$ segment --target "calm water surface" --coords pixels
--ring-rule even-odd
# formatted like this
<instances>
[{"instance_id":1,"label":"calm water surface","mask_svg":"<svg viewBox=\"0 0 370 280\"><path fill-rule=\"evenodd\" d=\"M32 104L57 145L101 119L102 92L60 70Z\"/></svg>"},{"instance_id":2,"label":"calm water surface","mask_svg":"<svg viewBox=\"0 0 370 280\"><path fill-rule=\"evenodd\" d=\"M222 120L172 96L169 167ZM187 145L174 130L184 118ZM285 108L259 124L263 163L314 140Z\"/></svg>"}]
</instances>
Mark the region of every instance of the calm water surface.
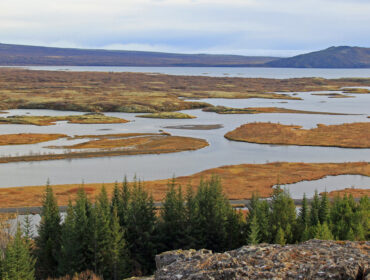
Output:
<instances>
[{"instance_id":1,"label":"calm water surface","mask_svg":"<svg viewBox=\"0 0 370 280\"><path fill-rule=\"evenodd\" d=\"M88 66L24 66L19 68L25 68L33 70L58 71L87 71L110 72L132 72L155 73L174 75L206 76L221 77L233 77L256 78L289 78L312 77L334 78L357 77L361 77L366 78L370 77L370 69L329 69L307 68L264 68L242 67L238 68L230 67L122 67Z\"/></svg>"}]
</instances>

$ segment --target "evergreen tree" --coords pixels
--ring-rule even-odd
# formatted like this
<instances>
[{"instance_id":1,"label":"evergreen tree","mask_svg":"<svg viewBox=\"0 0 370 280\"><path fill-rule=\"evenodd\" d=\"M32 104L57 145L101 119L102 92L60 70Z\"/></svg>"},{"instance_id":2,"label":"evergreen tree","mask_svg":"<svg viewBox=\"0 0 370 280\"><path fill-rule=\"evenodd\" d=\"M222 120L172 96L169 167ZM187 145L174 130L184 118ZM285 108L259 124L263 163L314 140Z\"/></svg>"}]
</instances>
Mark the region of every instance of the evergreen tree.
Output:
<instances>
[{"instance_id":1,"label":"evergreen tree","mask_svg":"<svg viewBox=\"0 0 370 280\"><path fill-rule=\"evenodd\" d=\"M320 198L316 189L315 192L312 203L311 202L310 219L310 225L313 226L317 225L320 221L319 217L320 207Z\"/></svg>"},{"instance_id":2,"label":"evergreen tree","mask_svg":"<svg viewBox=\"0 0 370 280\"><path fill-rule=\"evenodd\" d=\"M248 236L247 243L250 244L254 245L259 243L259 229L257 221L257 215L253 215L251 218L250 225L250 230Z\"/></svg>"},{"instance_id":3,"label":"evergreen tree","mask_svg":"<svg viewBox=\"0 0 370 280\"><path fill-rule=\"evenodd\" d=\"M176 188L174 178L170 184L169 184L167 193L162 206L159 224L160 246L160 251L167 251L182 248L187 244L183 243L186 242L186 219L185 202L183 198L182 193L181 187Z\"/></svg>"},{"instance_id":4,"label":"evergreen tree","mask_svg":"<svg viewBox=\"0 0 370 280\"><path fill-rule=\"evenodd\" d=\"M103 186L99 195L96 202L95 209L96 220L95 223L95 242L94 251L96 270L96 274L103 275L106 279L109 274L110 276L111 260L111 255L112 253L110 249L111 245L111 236L110 225L111 221L110 214L111 214L109 200L104 186Z\"/></svg>"},{"instance_id":5,"label":"evergreen tree","mask_svg":"<svg viewBox=\"0 0 370 280\"><path fill-rule=\"evenodd\" d=\"M96 262L97 264L96 255L96 248L97 244L96 239L96 216L92 207L91 203L87 197L85 192L83 188L80 188L77 193L77 197L75 201L74 210L74 219L75 223L73 237L74 237L75 251L75 258L74 256L75 264L75 268L76 272L81 272L87 270L97 271Z\"/></svg>"},{"instance_id":6,"label":"evergreen tree","mask_svg":"<svg viewBox=\"0 0 370 280\"><path fill-rule=\"evenodd\" d=\"M296 210L293 199L291 198L289 193L285 190L282 191L280 188L276 188L274 191L271 203L271 207L270 222L271 227L274 238L276 238L279 228L284 232L284 237L288 243L292 243L296 241L295 240L293 234L293 229L295 228L296 214Z\"/></svg>"},{"instance_id":7,"label":"evergreen tree","mask_svg":"<svg viewBox=\"0 0 370 280\"><path fill-rule=\"evenodd\" d=\"M58 262L60 250L61 224L60 226L61 219L58 206L51 187L47 184L43 200L43 204L41 214L41 221L38 228L38 236L36 240L37 270L38 278L56 277L58 269Z\"/></svg>"},{"instance_id":8,"label":"evergreen tree","mask_svg":"<svg viewBox=\"0 0 370 280\"><path fill-rule=\"evenodd\" d=\"M335 239L344 240L353 240L354 236L353 231L351 228L353 213L348 197L346 195L342 198L338 197L334 198L332 207L330 213L331 225L332 229L331 229Z\"/></svg>"},{"instance_id":9,"label":"evergreen tree","mask_svg":"<svg viewBox=\"0 0 370 280\"><path fill-rule=\"evenodd\" d=\"M329 201L327 194L327 192L325 191L322 196L319 210L319 220L321 224L328 223L329 219L329 212L330 208Z\"/></svg>"},{"instance_id":10,"label":"evergreen tree","mask_svg":"<svg viewBox=\"0 0 370 280\"><path fill-rule=\"evenodd\" d=\"M4 258L2 262L1 269L1 279L8 280L31 280L35 279L35 259L31 256L30 251L29 243L22 237L22 234L19 223L18 225L16 234L14 238L8 245L5 251Z\"/></svg>"},{"instance_id":11,"label":"evergreen tree","mask_svg":"<svg viewBox=\"0 0 370 280\"><path fill-rule=\"evenodd\" d=\"M297 220L297 228L296 230L299 237L298 241L305 241L309 239L309 226L310 222L309 215L309 211L307 199L305 193L302 200L302 207L300 208Z\"/></svg>"},{"instance_id":12,"label":"evergreen tree","mask_svg":"<svg viewBox=\"0 0 370 280\"><path fill-rule=\"evenodd\" d=\"M152 272L154 268L154 264L153 261L155 254L154 234L156 222L155 210L153 200L143 189L141 182L137 182L135 181L130 192L130 198L126 216L125 239L127 242L129 252L132 263L132 271L134 275L146 275Z\"/></svg>"},{"instance_id":13,"label":"evergreen tree","mask_svg":"<svg viewBox=\"0 0 370 280\"><path fill-rule=\"evenodd\" d=\"M105 274L106 279L110 279L115 280L126 278L130 276L129 272L129 266L130 262L129 257L126 246L126 243L124 239L124 235L119 223L119 219L116 208L113 208L113 210L110 222L110 257L109 262L110 272Z\"/></svg>"},{"instance_id":14,"label":"evergreen tree","mask_svg":"<svg viewBox=\"0 0 370 280\"><path fill-rule=\"evenodd\" d=\"M326 222L325 222L322 224L318 223L317 225L313 227L313 235L312 233L313 238L314 238L322 240L333 240L333 236Z\"/></svg>"},{"instance_id":15,"label":"evergreen tree","mask_svg":"<svg viewBox=\"0 0 370 280\"><path fill-rule=\"evenodd\" d=\"M275 244L285 245L286 243L286 241L284 231L281 227L279 227L276 233L276 235L274 241Z\"/></svg>"},{"instance_id":16,"label":"evergreen tree","mask_svg":"<svg viewBox=\"0 0 370 280\"><path fill-rule=\"evenodd\" d=\"M77 243L76 245L75 226L77 226L75 223L75 217L71 199L69 201L66 214L64 222L62 225L61 236L61 251L59 261L59 265L58 269L60 275L73 275L76 271L75 263L77 262L76 257L76 249L78 245Z\"/></svg>"},{"instance_id":17,"label":"evergreen tree","mask_svg":"<svg viewBox=\"0 0 370 280\"><path fill-rule=\"evenodd\" d=\"M222 251L227 249L228 241L227 242L228 234L227 224L228 214L233 210L228 200L222 192L222 188L220 180L216 177L212 177L210 180L200 183L195 197L198 209L197 214L197 226L199 227L197 231L201 234L199 237L203 246L201 247L217 251Z\"/></svg>"},{"instance_id":18,"label":"evergreen tree","mask_svg":"<svg viewBox=\"0 0 370 280\"><path fill-rule=\"evenodd\" d=\"M201 231L201 224L199 220L198 210L199 212L198 206L196 202L195 195L192 186L189 185L186 194L186 203L185 207L186 217L186 228L185 232L186 232L185 236L186 236L185 245L184 249L196 249L201 247L200 243L201 237L200 239Z\"/></svg>"}]
</instances>

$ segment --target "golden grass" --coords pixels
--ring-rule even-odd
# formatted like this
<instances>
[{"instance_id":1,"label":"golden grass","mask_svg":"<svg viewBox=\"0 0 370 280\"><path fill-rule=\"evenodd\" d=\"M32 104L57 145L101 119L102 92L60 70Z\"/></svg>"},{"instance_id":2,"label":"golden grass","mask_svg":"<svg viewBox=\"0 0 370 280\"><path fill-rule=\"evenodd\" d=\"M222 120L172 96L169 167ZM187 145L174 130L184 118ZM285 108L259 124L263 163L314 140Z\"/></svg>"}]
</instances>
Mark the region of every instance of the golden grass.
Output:
<instances>
[{"instance_id":1,"label":"golden grass","mask_svg":"<svg viewBox=\"0 0 370 280\"><path fill-rule=\"evenodd\" d=\"M160 136L146 136L117 139L104 138L104 135L101 139L88 141L89 142L68 146L50 146L50 148L79 149L98 149L95 151L86 151L72 152L57 154L50 154L30 155L1 157L0 162L1 163L32 161L57 160L60 159L83 158L118 156L128 155L149 154L176 153L175 152L198 150L209 145L206 140L197 138L176 136L169 136L164 134Z\"/></svg>"},{"instance_id":2,"label":"golden grass","mask_svg":"<svg viewBox=\"0 0 370 280\"><path fill-rule=\"evenodd\" d=\"M197 117L188 114L177 112L157 112L159 113L154 113L142 115L138 115L137 117L146 118L151 118L168 119L192 119Z\"/></svg>"},{"instance_id":3,"label":"golden grass","mask_svg":"<svg viewBox=\"0 0 370 280\"><path fill-rule=\"evenodd\" d=\"M235 108L220 106L214 106L216 107L212 107L204 108L203 111L210 112L215 112L219 114L250 114L271 113L288 113L293 114L291 113L300 114L314 114L335 115L347 115L347 114L324 112L309 111L299 110L290 109L275 107L257 107L239 108Z\"/></svg>"},{"instance_id":4,"label":"golden grass","mask_svg":"<svg viewBox=\"0 0 370 280\"><path fill-rule=\"evenodd\" d=\"M342 94L340 93L313 93L310 95L321 96L326 96L330 98L353 98L356 96Z\"/></svg>"},{"instance_id":5,"label":"golden grass","mask_svg":"<svg viewBox=\"0 0 370 280\"><path fill-rule=\"evenodd\" d=\"M351 195L355 198L360 198L364 196L366 196L370 197L370 188L368 189L364 189L348 188L344 188L346 189L332 191L328 193L329 198L333 198L337 196Z\"/></svg>"},{"instance_id":6,"label":"golden grass","mask_svg":"<svg viewBox=\"0 0 370 280\"><path fill-rule=\"evenodd\" d=\"M68 121L68 123L83 124L103 124L120 123L124 123L128 122L127 120L115 117L111 117L100 114L88 114L84 115L59 116L18 116L0 117L0 124L21 124L43 126L54 125L58 121Z\"/></svg>"},{"instance_id":7,"label":"golden grass","mask_svg":"<svg viewBox=\"0 0 370 280\"><path fill-rule=\"evenodd\" d=\"M67 137L67 135L61 134L33 134L29 133L25 134L21 133L23 134L8 134L0 135L0 145L15 145L28 144L32 144L55 140L60 138Z\"/></svg>"},{"instance_id":8,"label":"golden grass","mask_svg":"<svg viewBox=\"0 0 370 280\"><path fill-rule=\"evenodd\" d=\"M144 112L148 113L168 111L176 111L188 109L203 108L211 105L199 102L187 102L179 97L194 98L262 98L285 99L300 99L290 94L274 93L277 92L288 92L329 91L339 90L343 87L357 87L370 86L370 79L340 79L330 80L319 78L275 79L186 76L157 75L138 73L73 72L53 71L32 71L20 69L0 69L0 110L20 108L36 109L50 109L97 112L102 111L135 112Z\"/></svg>"},{"instance_id":9,"label":"golden grass","mask_svg":"<svg viewBox=\"0 0 370 280\"><path fill-rule=\"evenodd\" d=\"M366 94L370 93L370 90L365 88L342 88L343 92L347 93L360 94Z\"/></svg>"},{"instance_id":10,"label":"golden grass","mask_svg":"<svg viewBox=\"0 0 370 280\"><path fill-rule=\"evenodd\" d=\"M207 179L214 175L221 177L224 192L229 199L249 199L254 192L258 192L261 197L269 197L272 193L272 188L276 183L285 184L296 183L305 180L317 180L329 175L331 176L348 174L370 176L370 164L366 162L336 163L300 163L276 162L275 163L259 164L246 164L226 166L210 169L188 176L176 177L176 183L181 184L184 188L189 184L195 188L201 179ZM0 208L13 207L40 206L41 202L41 198L45 188L44 186L34 186L30 187L0 188ZM57 185L53 186L59 205L67 205L69 198L74 199L80 184L70 184L68 185ZM145 182L145 188L152 194L155 201L162 200L167 190L167 186L169 179ZM102 185L100 182L93 184L85 184L84 187L89 197L94 198L100 190ZM114 183L104 184L109 194L111 194L113 189Z\"/></svg>"},{"instance_id":11,"label":"golden grass","mask_svg":"<svg viewBox=\"0 0 370 280\"><path fill-rule=\"evenodd\" d=\"M362 123L351 123L336 125L328 125L318 124L316 128L307 130L300 127L302 126L275 124L277 123L251 123L245 124L226 134L225 137L230 140L241 141L253 143L287 145L314 146L324 146L350 148L370 148L370 122L366 122Z\"/></svg>"}]
</instances>

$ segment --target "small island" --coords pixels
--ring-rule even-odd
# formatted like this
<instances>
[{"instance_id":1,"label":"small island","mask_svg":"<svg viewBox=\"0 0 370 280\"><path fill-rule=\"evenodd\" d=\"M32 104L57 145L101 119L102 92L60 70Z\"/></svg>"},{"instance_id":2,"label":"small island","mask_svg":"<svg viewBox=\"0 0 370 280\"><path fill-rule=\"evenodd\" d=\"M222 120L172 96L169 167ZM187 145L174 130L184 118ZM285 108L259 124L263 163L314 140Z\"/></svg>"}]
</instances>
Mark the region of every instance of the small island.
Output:
<instances>
[{"instance_id":1,"label":"small island","mask_svg":"<svg viewBox=\"0 0 370 280\"><path fill-rule=\"evenodd\" d=\"M137 115L137 117L144 118L151 118L168 119L193 119L197 117L191 115L179 112L156 112L158 113L154 113L142 115Z\"/></svg>"},{"instance_id":2,"label":"small island","mask_svg":"<svg viewBox=\"0 0 370 280\"><path fill-rule=\"evenodd\" d=\"M309 146L322 146L331 147L354 148L370 148L370 122L365 122L361 123L348 123L337 125L328 125L318 124L316 128L310 129L304 129L300 126L294 125L285 125L273 123L251 123L245 124L226 134L225 133L225 138L235 141L264 144L288 145Z\"/></svg>"}]
</instances>

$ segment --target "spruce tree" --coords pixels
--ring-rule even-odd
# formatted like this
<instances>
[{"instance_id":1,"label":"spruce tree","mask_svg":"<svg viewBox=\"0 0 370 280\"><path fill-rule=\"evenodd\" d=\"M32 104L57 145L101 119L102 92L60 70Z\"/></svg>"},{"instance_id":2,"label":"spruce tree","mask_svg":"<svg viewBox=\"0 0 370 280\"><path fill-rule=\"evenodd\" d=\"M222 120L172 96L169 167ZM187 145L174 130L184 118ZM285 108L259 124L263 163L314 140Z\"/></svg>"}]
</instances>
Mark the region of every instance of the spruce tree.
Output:
<instances>
[{"instance_id":1,"label":"spruce tree","mask_svg":"<svg viewBox=\"0 0 370 280\"><path fill-rule=\"evenodd\" d=\"M325 191L322 196L321 199L319 211L319 219L321 224L328 223L329 221L329 214L330 209L329 200L327 194L327 192Z\"/></svg>"},{"instance_id":2,"label":"spruce tree","mask_svg":"<svg viewBox=\"0 0 370 280\"><path fill-rule=\"evenodd\" d=\"M315 192L311 205L310 214L310 225L313 226L317 225L320 221L319 217L320 205L320 198L316 189Z\"/></svg>"},{"instance_id":3,"label":"spruce tree","mask_svg":"<svg viewBox=\"0 0 370 280\"><path fill-rule=\"evenodd\" d=\"M56 199L54 196L52 188L47 184L42 204L41 219L38 229L38 236L35 241L36 241L37 269L38 278L54 277L58 276L58 263L60 251L61 225L61 219Z\"/></svg>"},{"instance_id":4,"label":"spruce tree","mask_svg":"<svg viewBox=\"0 0 370 280\"><path fill-rule=\"evenodd\" d=\"M76 226L75 220L75 216L74 211L71 200L69 200L66 215L64 221L62 225L61 236L61 251L59 261L59 265L58 269L60 275L73 275L76 271L76 267L75 265L77 261L76 258L76 251L78 244L76 244L75 227Z\"/></svg>"},{"instance_id":5,"label":"spruce tree","mask_svg":"<svg viewBox=\"0 0 370 280\"><path fill-rule=\"evenodd\" d=\"M270 223L274 239L278 233L279 227L284 233L284 237L288 243L292 243L296 241L293 234L293 231L295 227L296 217L296 208L293 200L290 196L289 192L286 190L282 190L277 187L274 191L271 203Z\"/></svg>"},{"instance_id":6,"label":"spruce tree","mask_svg":"<svg viewBox=\"0 0 370 280\"><path fill-rule=\"evenodd\" d=\"M141 183L135 181L130 192L130 198L127 211L125 224L125 238L127 242L129 252L132 263L132 272L136 275L146 275L152 272L154 268L155 245L154 243L155 239L154 235L156 223L155 209L152 197L147 194L144 190Z\"/></svg>"},{"instance_id":7,"label":"spruce tree","mask_svg":"<svg viewBox=\"0 0 370 280\"><path fill-rule=\"evenodd\" d=\"M31 280L35 279L35 261L30 252L29 242L22 237L22 234L19 223L18 225L16 234L14 238L8 245L5 251L4 258L1 265L1 279L8 280Z\"/></svg>"},{"instance_id":8,"label":"spruce tree","mask_svg":"<svg viewBox=\"0 0 370 280\"><path fill-rule=\"evenodd\" d=\"M92 207L91 203L87 197L85 192L83 188L80 188L77 193L77 197L75 201L74 207L74 219L75 223L73 236L75 245L75 268L76 272L81 272L89 269L95 272L97 271L96 262L96 235L95 224L96 216Z\"/></svg>"},{"instance_id":9,"label":"spruce tree","mask_svg":"<svg viewBox=\"0 0 370 280\"><path fill-rule=\"evenodd\" d=\"M274 243L282 245L285 245L286 243L285 235L284 230L280 227L279 227L276 233L275 240L274 238Z\"/></svg>"},{"instance_id":10,"label":"spruce tree","mask_svg":"<svg viewBox=\"0 0 370 280\"><path fill-rule=\"evenodd\" d=\"M257 215L253 215L250 219L250 226L247 241L248 244L254 245L259 243L259 229L257 219Z\"/></svg>"},{"instance_id":11,"label":"spruce tree","mask_svg":"<svg viewBox=\"0 0 370 280\"><path fill-rule=\"evenodd\" d=\"M121 227L120 227L118 214L117 213L117 208L114 207L113 210L110 221L110 249L109 247L110 253L109 263L110 271L106 274L106 279L110 279L115 280L126 278L130 276L130 261L129 256L126 245L127 245L124 239L124 234Z\"/></svg>"},{"instance_id":12,"label":"spruce tree","mask_svg":"<svg viewBox=\"0 0 370 280\"><path fill-rule=\"evenodd\" d=\"M302 200L302 207L300 208L299 213L297 219L297 230L296 230L299 236L299 241L305 241L309 239L309 226L310 222L309 215L309 211L307 199L305 193Z\"/></svg>"},{"instance_id":13,"label":"spruce tree","mask_svg":"<svg viewBox=\"0 0 370 280\"><path fill-rule=\"evenodd\" d=\"M106 278L110 275L111 261L111 236L110 225L111 215L110 206L107 194L104 186L103 186L99 195L96 202L95 209L96 220L94 229L96 238L94 246L95 252L94 251L96 270L96 274L102 275Z\"/></svg>"},{"instance_id":14,"label":"spruce tree","mask_svg":"<svg viewBox=\"0 0 370 280\"><path fill-rule=\"evenodd\" d=\"M163 204L160 214L159 227L160 251L167 251L182 248L187 244L183 243L186 242L186 219L185 202L182 195L182 191L180 186L176 187L174 179L169 183L168 188Z\"/></svg>"}]
</instances>

